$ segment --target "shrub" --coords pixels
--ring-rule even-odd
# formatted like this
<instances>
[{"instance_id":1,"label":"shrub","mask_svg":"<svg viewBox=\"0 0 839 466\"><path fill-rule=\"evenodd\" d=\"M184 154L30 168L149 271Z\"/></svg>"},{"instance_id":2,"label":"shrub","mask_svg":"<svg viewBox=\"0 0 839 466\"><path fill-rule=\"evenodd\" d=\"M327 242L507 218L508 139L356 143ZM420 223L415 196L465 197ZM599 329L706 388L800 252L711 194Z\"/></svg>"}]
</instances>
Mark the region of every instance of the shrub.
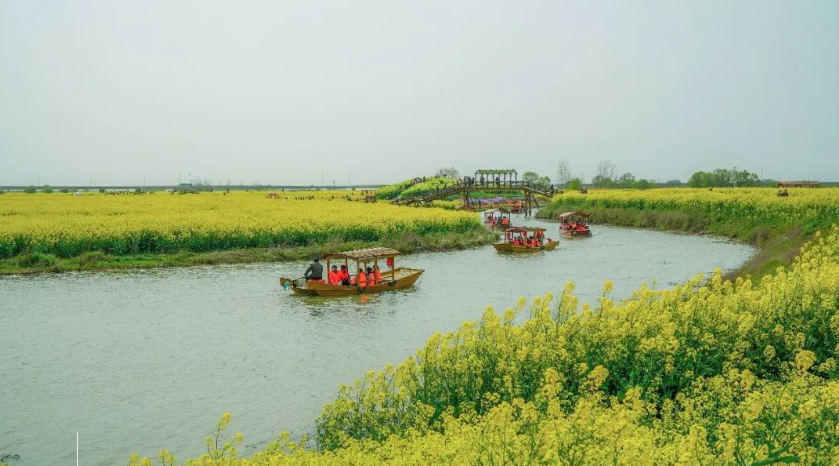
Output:
<instances>
[{"instance_id":1,"label":"shrub","mask_svg":"<svg viewBox=\"0 0 839 466\"><path fill-rule=\"evenodd\" d=\"M53 190L51 186L47 185L46 185L42 187L42 192L45 193L50 194L48 193L53 193Z\"/></svg>"},{"instance_id":2,"label":"shrub","mask_svg":"<svg viewBox=\"0 0 839 466\"><path fill-rule=\"evenodd\" d=\"M54 255L38 252L30 252L17 256L13 261L14 264L20 267L29 268L43 268L53 266L57 260Z\"/></svg>"},{"instance_id":3,"label":"shrub","mask_svg":"<svg viewBox=\"0 0 839 466\"><path fill-rule=\"evenodd\" d=\"M23 192L29 194L33 194L37 192L37 190L34 185L31 185L24 188Z\"/></svg>"}]
</instances>

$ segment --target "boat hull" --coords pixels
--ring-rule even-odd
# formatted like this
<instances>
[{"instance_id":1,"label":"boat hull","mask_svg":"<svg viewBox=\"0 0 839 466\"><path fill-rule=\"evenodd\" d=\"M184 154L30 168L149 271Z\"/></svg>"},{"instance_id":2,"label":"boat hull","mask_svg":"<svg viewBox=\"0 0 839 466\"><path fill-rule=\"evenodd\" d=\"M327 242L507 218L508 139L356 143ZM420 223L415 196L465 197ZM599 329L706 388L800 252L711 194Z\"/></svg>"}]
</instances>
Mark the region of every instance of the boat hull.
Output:
<instances>
[{"instance_id":1,"label":"boat hull","mask_svg":"<svg viewBox=\"0 0 839 466\"><path fill-rule=\"evenodd\" d=\"M400 268L390 272L383 273L382 283L367 287L332 285L315 282L307 282L305 287L299 287L291 286L291 290L296 294L300 295L333 297L358 295L403 289L412 286L420 277L424 271L423 269ZM281 283L287 279L281 279Z\"/></svg>"},{"instance_id":2,"label":"boat hull","mask_svg":"<svg viewBox=\"0 0 839 466\"><path fill-rule=\"evenodd\" d=\"M519 245L515 245L510 243L494 243L493 245L497 252L507 252L520 253L529 252L548 251L556 249L559 241L554 241L539 247L532 247Z\"/></svg>"},{"instance_id":3,"label":"boat hull","mask_svg":"<svg viewBox=\"0 0 839 466\"><path fill-rule=\"evenodd\" d=\"M591 235L591 231L589 230L582 231L574 230L564 230L563 233L566 237L590 237Z\"/></svg>"}]
</instances>

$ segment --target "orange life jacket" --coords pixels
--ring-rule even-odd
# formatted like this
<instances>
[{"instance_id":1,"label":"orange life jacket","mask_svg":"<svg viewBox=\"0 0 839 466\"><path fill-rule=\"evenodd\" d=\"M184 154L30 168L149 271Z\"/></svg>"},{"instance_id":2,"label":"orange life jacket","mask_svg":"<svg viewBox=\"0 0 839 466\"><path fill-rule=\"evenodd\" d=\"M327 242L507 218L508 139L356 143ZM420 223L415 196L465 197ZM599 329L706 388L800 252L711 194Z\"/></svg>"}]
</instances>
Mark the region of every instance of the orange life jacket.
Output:
<instances>
[{"instance_id":1,"label":"orange life jacket","mask_svg":"<svg viewBox=\"0 0 839 466\"><path fill-rule=\"evenodd\" d=\"M331 285L337 285L340 280L340 272L336 271L331 271L331 269L328 273L328 283Z\"/></svg>"},{"instance_id":2,"label":"orange life jacket","mask_svg":"<svg viewBox=\"0 0 839 466\"><path fill-rule=\"evenodd\" d=\"M367 278L365 273L363 272L359 272L356 278L358 286L363 287L367 286Z\"/></svg>"},{"instance_id":3,"label":"orange life jacket","mask_svg":"<svg viewBox=\"0 0 839 466\"><path fill-rule=\"evenodd\" d=\"M378 269L374 269L374 278L376 283L380 283L382 280L382 276L381 271L377 268Z\"/></svg>"}]
</instances>

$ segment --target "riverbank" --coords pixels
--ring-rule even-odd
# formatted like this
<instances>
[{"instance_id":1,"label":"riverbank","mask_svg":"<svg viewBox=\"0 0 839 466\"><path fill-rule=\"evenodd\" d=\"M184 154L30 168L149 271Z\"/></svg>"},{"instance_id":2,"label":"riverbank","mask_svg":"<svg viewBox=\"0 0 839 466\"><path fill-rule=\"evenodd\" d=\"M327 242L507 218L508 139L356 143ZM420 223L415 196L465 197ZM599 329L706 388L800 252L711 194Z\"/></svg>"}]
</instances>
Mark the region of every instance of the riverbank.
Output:
<instances>
[{"instance_id":1,"label":"riverbank","mask_svg":"<svg viewBox=\"0 0 839 466\"><path fill-rule=\"evenodd\" d=\"M588 195L566 194L555 197L552 202L537 213L538 218L556 220L562 212L577 210L590 214L592 223L694 234L705 234L723 237L753 245L759 250L748 262L725 277L731 279L742 276L761 277L772 273L779 267L789 267L800 251L816 232L828 230L831 225L839 222L839 216L826 200L839 201L839 191L829 189L816 191L797 190L791 194L799 199L778 198L771 189L723 189L715 191L698 190L596 191Z\"/></svg>"},{"instance_id":2,"label":"riverbank","mask_svg":"<svg viewBox=\"0 0 839 466\"><path fill-rule=\"evenodd\" d=\"M43 253L27 253L8 259L0 260L0 275L54 273L78 271L121 271L137 269L199 266L206 265L262 263L309 260L315 255L322 255L333 252L379 246L393 248L405 254L425 252L460 250L491 244L497 236L482 226L470 231L459 233L452 232L419 234L411 232L386 237L379 241L345 241L333 239L320 244L303 246L236 249L204 252L180 251L175 253L115 255L99 251L88 252L75 257L63 258Z\"/></svg>"}]
</instances>

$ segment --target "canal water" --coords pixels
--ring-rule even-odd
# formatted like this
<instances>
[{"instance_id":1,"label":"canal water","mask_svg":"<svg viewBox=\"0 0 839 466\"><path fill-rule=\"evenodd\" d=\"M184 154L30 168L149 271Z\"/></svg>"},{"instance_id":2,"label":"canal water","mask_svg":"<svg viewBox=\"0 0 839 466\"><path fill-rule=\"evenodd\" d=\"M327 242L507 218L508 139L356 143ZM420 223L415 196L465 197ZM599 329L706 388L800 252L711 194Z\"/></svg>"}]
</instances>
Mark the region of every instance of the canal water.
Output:
<instances>
[{"instance_id":1,"label":"canal water","mask_svg":"<svg viewBox=\"0 0 839 466\"><path fill-rule=\"evenodd\" d=\"M754 253L750 247L713 238L596 226L593 237L561 241L558 250L524 255L500 255L490 246L465 251L420 254L397 259L399 264L427 270L413 289L369 296L325 299L294 296L277 285L279 276L300 276L306 263L291 263L150 270L127 273L86 273L0 278L0 454L20 454L9 466L74 465L78 431L80 465L122 465L131 453L153 456L167 448L182 459L199 455L216 420L224 411L232 412L231 432L242 431L246 437L240 453L248 456L287 429L295 436L310 432L322 406L333 399L339 384L349 384L365 372L405 360L435 332L455 330L462 321L479 319L487 304L502 312L521 296L528 298L560 290L567 281L576 282L576 294L586 301L596 300L606 279L615 281L613 297L624 298L644 282L664 288L685 282L694 274L738 267ZM533 220L525 223L545 226L555 238L558 225Z\"/></svg>"}]
</instances>

